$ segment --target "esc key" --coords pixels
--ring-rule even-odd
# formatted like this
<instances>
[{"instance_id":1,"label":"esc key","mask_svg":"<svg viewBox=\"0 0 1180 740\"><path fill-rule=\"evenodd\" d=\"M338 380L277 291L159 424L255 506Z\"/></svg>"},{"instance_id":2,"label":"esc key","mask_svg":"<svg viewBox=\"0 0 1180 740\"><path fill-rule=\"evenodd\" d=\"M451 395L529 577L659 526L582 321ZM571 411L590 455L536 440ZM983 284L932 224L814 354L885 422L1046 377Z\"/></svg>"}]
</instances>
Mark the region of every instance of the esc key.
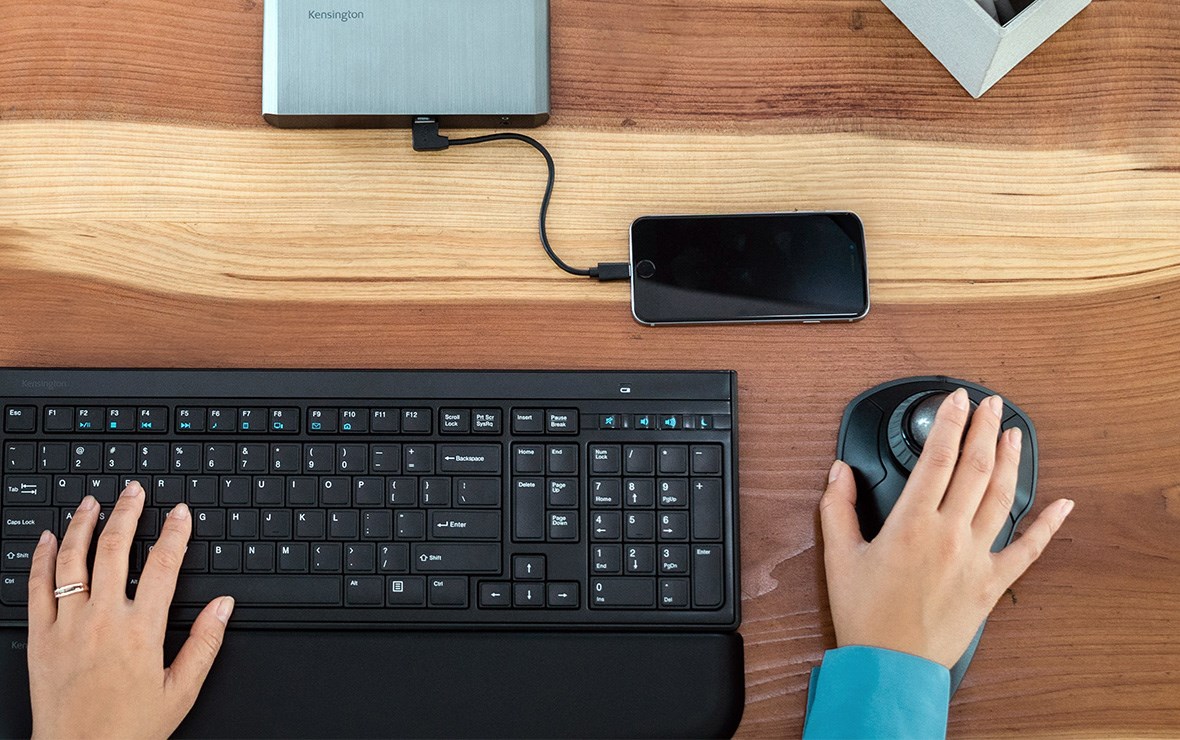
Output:
<instances>
[{"instance_id":1,"label":"esc key","mask_svg":"<svg viewBox=\"0 0 1180 740\"><path fill-rule=\"evenodd\" d=\"M30 433L36 431L36 407L30 406L10 406L5 409L4 420L4 431L8 433Z\"/></svg>"}]
</instances>

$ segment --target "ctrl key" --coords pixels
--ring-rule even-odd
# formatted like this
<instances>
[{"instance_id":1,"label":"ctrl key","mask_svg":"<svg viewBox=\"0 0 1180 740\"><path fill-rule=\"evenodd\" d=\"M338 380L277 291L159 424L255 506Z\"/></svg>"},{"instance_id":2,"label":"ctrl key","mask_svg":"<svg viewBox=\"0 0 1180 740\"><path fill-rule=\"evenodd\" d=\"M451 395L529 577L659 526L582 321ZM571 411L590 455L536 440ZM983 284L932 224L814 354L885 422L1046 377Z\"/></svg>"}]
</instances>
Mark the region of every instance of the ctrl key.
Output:
<instances>
[{"instance_id":1,"label":"ctrl key","mask_svg":"<svg viewBox=\"0 0 1180 740\"><path fill-rule=\"evenodd\" d=\"M23 605L27 603L28 585L28 576L23 574L5 574L0 580L0 602L7 605Z\"/></svg>"}]
</instances>

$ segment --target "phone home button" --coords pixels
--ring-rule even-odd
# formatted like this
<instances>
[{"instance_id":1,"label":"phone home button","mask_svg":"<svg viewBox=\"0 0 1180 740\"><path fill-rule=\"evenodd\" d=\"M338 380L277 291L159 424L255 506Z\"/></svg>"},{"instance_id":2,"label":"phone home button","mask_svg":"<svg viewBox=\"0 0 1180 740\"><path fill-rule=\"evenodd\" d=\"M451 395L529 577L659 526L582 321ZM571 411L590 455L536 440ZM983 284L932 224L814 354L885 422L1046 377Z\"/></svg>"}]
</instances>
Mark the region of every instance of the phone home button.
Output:
<instances>
[{"instance_id":1,"label":"phone home button","mask_svg":"<svg viewBox=\"0 0 1180 740\"><path fill-rule=\"evenodd\" d=\"M636 273L640 278L647 279L653 277L656 271L656 268L653 262L645 259L639 262L636 266Z\"/></svg>"}]
</instances>

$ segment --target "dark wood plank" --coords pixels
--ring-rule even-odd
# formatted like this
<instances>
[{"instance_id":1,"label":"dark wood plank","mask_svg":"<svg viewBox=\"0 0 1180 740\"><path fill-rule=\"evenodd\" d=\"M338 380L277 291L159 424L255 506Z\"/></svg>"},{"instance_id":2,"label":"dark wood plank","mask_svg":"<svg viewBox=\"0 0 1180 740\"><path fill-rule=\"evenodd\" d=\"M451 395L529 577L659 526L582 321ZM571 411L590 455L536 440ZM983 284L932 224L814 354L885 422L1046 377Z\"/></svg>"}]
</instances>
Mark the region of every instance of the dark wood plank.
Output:
<instances>
[{"instance_id":1,"label":"dark wood plank","mask_svg":"<svg viewBox=\"0 0 1180 740\"><path fill-rule=\"evenodd\" d=\"M552 0L552 125L790 132L851 131L886 137L1041 147L1130 147L1169 152L1167 165L1180 165L1174 142L1179 134L1180 16L1171 0L1098 0L1030 56L981 100L975 102L878 0L738 0L722 2L596 0ZM0 118L102 118L261 126L261 1L218 0L190 5L161 0L124 0L120 2L5 0L0 5Z\"/></svg>"},{"instance_id":2,"label":"dark wood plank","mask_svg":"<svg viewBox=\"0 0 1180 740\"><path fill-rule=\"evenodd\" d=\"M971 303L878 306L865 322L853 325L645 329L630 322L625 303L347 303L321 303L232 301L156 293L150 287L86 281L50 273L16 269L0 277L0 365L345 367L734 368L740 373L744 635L747 641L748 700L742 735L780 737L800 732L807 672L833 640L817 549L816 500L833 453L841 408L853 395L877 382L910 374L941 372L988 384L1024 407L1037 425L1042 455L1037 510L1060 495L1077 499L1077 509L1044 557L997 607L974 665L951 708L951 735L1042 734L1170 734L1180 727L1176 690L1180 659L1176 625L1180 617L1180 491L1176 474L1180 433L1180 282L1173 280L1116 292L1070 297Z\"/></svg>"}]
</instances>

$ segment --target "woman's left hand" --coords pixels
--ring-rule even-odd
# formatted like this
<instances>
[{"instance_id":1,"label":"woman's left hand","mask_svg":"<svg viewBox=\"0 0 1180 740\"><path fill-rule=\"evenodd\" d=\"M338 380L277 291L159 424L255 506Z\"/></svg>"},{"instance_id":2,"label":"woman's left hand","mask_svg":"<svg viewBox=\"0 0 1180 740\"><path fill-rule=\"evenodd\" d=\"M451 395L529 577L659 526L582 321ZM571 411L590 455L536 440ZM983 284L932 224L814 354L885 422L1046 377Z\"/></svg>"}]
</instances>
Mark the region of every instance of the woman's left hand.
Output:
<instances>
[{"instance_id":1,"label":"woman's left hand","mask_svg":"<svg viewBox=\"0 0 1180 740\"><path fill-rule=\"evenodd\" d=\"M170 511L146 563L133 601L126 596L130 549L146 496L139 483L132 483L122 492L98 541L92 580L87 567L87 558L100 507L95 499L87 495L76 511L59 548L52 532L44 532L34 554L29 579L29 633L28 650L34 738L86 737L165 738L171 734L190 710L221 645L234 602L230 596L219 597L207 605L194 622L190 635L170 668L164 665L163 645L169 609L192 527L190 512L183 502ZM89 589L55 598L55 586L86 584Z\"/></svg>"}]
</instances>

